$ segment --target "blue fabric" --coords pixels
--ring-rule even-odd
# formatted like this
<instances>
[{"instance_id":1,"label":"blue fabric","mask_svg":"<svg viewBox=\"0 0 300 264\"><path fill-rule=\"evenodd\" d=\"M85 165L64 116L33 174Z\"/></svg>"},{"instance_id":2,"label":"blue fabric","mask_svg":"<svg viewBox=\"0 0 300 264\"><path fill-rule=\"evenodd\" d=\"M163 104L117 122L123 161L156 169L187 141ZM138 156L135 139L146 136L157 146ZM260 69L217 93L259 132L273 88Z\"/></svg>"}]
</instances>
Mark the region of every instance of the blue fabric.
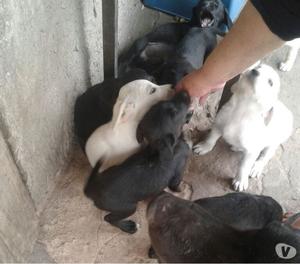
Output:
<instances>
[{"instance_id":1,"label":"blue fabric","mask_svg":"<svg viewBox=\"0 0 300 264\"><path fill-rule=\"evenodd\" d=\"M144 5L153 9L161 11L169 14L172 15L184 18L190 20L192 16L192 8L198 4L199 0L143 0ZM228 10L230 16L233 21L237 18L246 0L223 0L224 3Z\"/></svg>"}]
</instances>

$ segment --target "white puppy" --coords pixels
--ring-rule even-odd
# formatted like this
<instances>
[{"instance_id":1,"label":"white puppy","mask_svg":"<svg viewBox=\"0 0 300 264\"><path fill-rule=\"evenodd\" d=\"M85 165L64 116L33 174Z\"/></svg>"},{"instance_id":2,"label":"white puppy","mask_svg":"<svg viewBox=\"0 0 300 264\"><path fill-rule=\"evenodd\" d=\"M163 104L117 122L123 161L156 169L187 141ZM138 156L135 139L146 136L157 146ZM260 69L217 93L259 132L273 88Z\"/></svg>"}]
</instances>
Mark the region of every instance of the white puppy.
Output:
<instances>
[{"instance_id":1,"label":"white puppy","mask_svg":"<svg viewBox=\"0 0 300 264\"><path fill-rule=\"evenodd\" d=\"M136 139L136 130L139 122L150 107L161 100L167 99L172 94L171 85L158 86L146 80L136 80L125 85L121 88L116 102L113 109L113 116L110 122L101 126L94 131L87 141L85 149L88 160L93 168L101 158L102 164L100 171L102 171L111 166L120 164L139 149L139 144Z\"/></svg>"},{"instance_id":2,"label":"white puppy","mask_svg":"<svg viewBox=\"0 0 300 264\"><path fill-rule=\"evenodd\" d=\"M245 72L237 83L232 88L233 94L231 98L221 109L216 118L216 120L210 133L205 141L195 145L193 149L195 153L202 155L212 150L218 139L222 136L232 147L233 151L242 151L244 155L237 174L233 181L234 189L240 191L248 189L248 177L258 177L262 172L264 167L272 157L279 145L288 139L292 132L293 126L293 117L291 112L278 99L278 95L280 87L280 82L278 74L269 66L265 65L261 65L251 70Z\"/></svg>"},{"instance_id":3,"label":"white puppy","mask_svg":"<svg viewBox=\"0 0 300 264\"><path fill-rule=\"evenodd\" d=\"M289 47L288 53L285 60L279 64L279 69L282 71L290 71L292 68L296 60L297 56L300 46L300 38L296 38L296 39L286 42L285 45Z\"/></svg>"}]
</instances>

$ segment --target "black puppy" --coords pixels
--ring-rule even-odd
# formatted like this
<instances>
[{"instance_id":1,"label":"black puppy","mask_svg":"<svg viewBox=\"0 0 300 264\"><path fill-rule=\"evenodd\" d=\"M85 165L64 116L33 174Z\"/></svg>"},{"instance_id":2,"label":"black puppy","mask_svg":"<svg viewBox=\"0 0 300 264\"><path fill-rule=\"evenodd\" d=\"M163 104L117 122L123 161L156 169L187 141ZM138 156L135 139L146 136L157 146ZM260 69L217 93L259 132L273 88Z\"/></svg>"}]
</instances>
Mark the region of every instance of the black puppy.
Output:
<instances>
[{"instance_id":1,"label":"black puppy","mask_svg":"<svg viewBox=\"0 0 300 264\"><path fill-rule=\"evenodd\" d=\"M157 140L163 136L171 133L178 137L181 133L183 125L188 122L191 116L188 110L190 102L190 98L187 92L183 91L174 95L174 97L170 100L162 101L151 107L149 111L145 115L138 125L136 135L137 137L137 141L141 144L145 142L149 144L155 148ZM181 122L181 126L176 125ZM182 122L183 119L186 122Z\"/></svg>"},{"instance_id":2,"label":"black puppy","mask_svg":"<svg viewBox=\"0 0 300 264\"><path fill-rule=\"evenodd\" d=\"M174 55L170 56L166 63L162 67L160 73L155 76L158 83L161 84L170 84L175 85L186 75L197 69L201 68L206 58L217 45L217 36L220 32L219 30L213 27L209 28L204 28L194 27L189 30L185 36L179 43L176 48Z\"/></svg>"},{"instance_id":3,"label":"black puppy","mask_svg":"<svg viewBox=\"0 0 300 264\"><path fill-rule=\"evenodd\" d=\"M138 67L143 69L154 77L156 81L159 85L164 84L175 84L183 77L189 73L201 67L205 59L217 45L217 34L222 34L219 29L214 27L208 28L191 27L186 24L173 24L161 25L157 30L136 41L127 53L120 57L120 71L124 71L128 70L132 67ZM172 36L173 37L165 38L168 36Z\"/></svg>"},{"instance_id":4,"label":"black puppy","mask_svg":"<svg viewBox=\"0 0 300 264\"><path fill-rule=\"evenodd\" d=\"M149 223L149 232L152 244L158 256L160 261L165 262L285 262L286 260L279 257L275 251L276 243L284 243L295 248L297 252L300 248L300 243L299 234L295 233L291 224L281 224L280 219L281 207L269 197L261 197L261 202L265 203L266 207L260 207L254 206L254 211L262 213L257 225L253 216L249 218L249 214L244 215L252 222L249 226L262 226L265 222L266 224L263 228L254 230L246 230L234 228L226 222L229 218L228 217L222 218L222 212L227 211L227 204L232 201L235 205L238 200L232 199L236 194L226 198L226 204L219 208L217 215L213 215L209 210L214 202L205 203L207 207L201 206L197 203L180 199L169 194L165 193L156 198L148 207L147 215ZM231 211L233 220L239 215L235 212L242 208L236 208ZM296 262L300 260L299 254L286 261ZM251 196L246 196L241 198L251 201ZM250 212L253 207L248 207ZM274 209L275 214L270 213ZM254 202L247 203L248 206ZM245 207L242 211L246 212ZM237 220L234 220L234 226Z\"/></svg>"},{"instance_id":5,"label":"black puppy","mask_svg":"<svg viewBox=\"0 0 300 264\"><path fill-rule=\"evenodd\" d=\"M130 48L124 53L119 57L119 72L122 73L129 71L132 68L140 68L144 69L147 73L155 77L159 72L161 67L170 56L175 52L176 46L180 41L186 34L191 27L190 23L169 23L167 24L161 25L155 29L155 30L136 40Z\"/></svg>"},{"instance_id":6,"label":"black puppy","mask_svg":"<svg viewBox=\"0 0 300 264\"><path fill-rule=\"evenodd\" d=\"M112 110L116 100L118 96L119 91L121 87L130 82L139 79L145 79L153 82L153 78L144 71L140 69L135 69L118 78L114 79L109 79L105 80L101 83L94 86L90 88L76 99L74 113L74 119L75 133L83 150L87 140L94 130L98 127L110 121L112 117Z\"/></svg>"},{"instance_id":7,"label":"black puppy","mask_svg":"<svg viewBox=\"0 0 300 264\"><path fill-rule=\"evenodd\" d=\"M153 247L161 262L299 262L300 238L298 229L300 221L300 214L285 223L281 223L282 209L272 198L263 196L253 196L245 194L232 194L228 196L214 198L209 202L210 197L196 202L192 202L180 199L169 194L165 193L156 198L148 207L147 215L149 223L149 231ZM237 224L237 216L244 218L241 224ZM287 256L292 258L286 259L281 257ZM253 230L247 230L248 227L253 227ZM258 206L258 201L263 204ZM234 208L234 205L239 205L239 207ZM253 209L255 214L250 214ZM228 205L233 202L233 206ZM249 222L244 222L247 218ZM258 214L260 217L255 219Z\"/></svg>"},{"instance_id":8,"label":"black puppy","mask_svg":"<svg viewBox=\"0 0 300 264\"><path fill-rule=\"evenodd\" d=\"M136 225L133 221L124 219L135 213L138 202L160 193L164 188L169 187L172 191L177 191L182 178L182 173L189 154L189 147L182 139L177 137L177 131L185 123L188 106L188 102L187 104L174 112L175 107L173 101L177 101L177 97L166 102L169 107L161 107L161 115L169 116L174 132L163 134L155 143L155 148L148 146L129 158L119 166L114 166L98 174L99 162L94 169L84 189L86 196L93 200L96 207L111 212L105 216L104 220L126 232L133 233L137 230Z\"/></svg>"},{"instance_id":9,"label":"black puppy","mask_svg":"<svg viewBox=\"0 0 300 264\"><path fill-rule=\"evenodd\" d=\"M198 25L203 28L206 27L216 27L220 28L222 25L226 25L229 30L232 26L232 21L222 1L220 0L201 0L197 5L197 6L193 8L193 14L191 22L191 24L196 25Z\"/></svg>"},{"instance_id":10,"label":"black puppy","mask_svg":"<svg viewBox=\"0 0 300 264\"><path fill-rule=\"evenodd\" d=\"M230 193L223 196L212 197L195 200L194 202L206 210L212 215L219 218L224 223L238 230L245 231L260 229L264 227L271 222L275 220L282 221L283 212L281 206L273 199L269 197L260 195L255 195L244 193ZM155 257L155 253L152 247L150 248L149 253L150 258Z\"/></svg>"},{"instance_id":11,"label":"black puppy","mask_svg":"<svg viewBox=\"0 0 300 264\"><path fill-rule=\"evenodd\" d=\"M162 68L174 55L178 47L178 45L191 28L196 27L212 27L223 35L222 23L226 24L230 29L232 23L224 6L221 0L206 0L202 1L199 1L198 5L193 9L193 17L189 23L172 23L161 25L153 31L135 41L131 48L119 57L119 72L125 72L135 67L142 68L151 75L154 76L158 84L165 84L165 82L160 80ZM207 46L203 37L200 42L195 42L194 48L202 45ZM191 56L196 57L200 56L195 49L191 49L190 52ZM185 66L184 75L192 70ZM179 66L184 66L184 63Z\"/></svg>"},{"instance_id":12,"label":"black puppy","mask_svg":"<svg viewBox=\"0 0 300 264\"><path fill-rule=\"evenodd\" d=\"M264 227L269 223L275 220L281 221L283 216L283 212L281 207L275 200L270 197L266 196L249 194L245 193L230 193L223 196L204 198L194 201L196 203L201 206L205 209L211 214L218 217L225 223L239 230L249 230L260 229Z\"/></svg>"},{"instance_id":13,"label":"black puppy","mask_svg":"<svg viewBox=\"0 0 300 264\"><path fill-rule=\"evenodd\" d=\"M252 245L252 251L250 257L251 262L264 263L268 262L269 263L300 263L300 212L287 220L286 222L282 223L278 221L274 221L257 233L255 237L255 241Z\"/></svg>"}]
</instances>

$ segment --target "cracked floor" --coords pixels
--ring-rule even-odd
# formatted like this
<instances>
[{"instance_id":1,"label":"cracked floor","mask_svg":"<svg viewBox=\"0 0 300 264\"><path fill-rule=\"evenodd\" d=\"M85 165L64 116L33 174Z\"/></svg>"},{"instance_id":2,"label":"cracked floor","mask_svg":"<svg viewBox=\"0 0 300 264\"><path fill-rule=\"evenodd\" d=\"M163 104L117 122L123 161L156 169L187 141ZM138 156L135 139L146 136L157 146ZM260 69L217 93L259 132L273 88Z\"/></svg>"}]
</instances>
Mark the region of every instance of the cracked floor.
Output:
<instances>
[{"instance_id":1,"label":"cracked floor","mask_svg":"<svg viewBox=\"0 0 300 264\"><path fill-rule=\"evenodd\" d=\"M79 148L75 153L68 169L49 200L47 205L41 216L39 238L32 256L29 262L154 262L147 258L147 251L150 244L147 232L147 224L145 220L145 203L140 203L137 213L131 218L139 223L140 227L136 234L130 235L123 233L103 221L104 213L95 208L91 202L85 198L82 191L85 179L91 169ZM299 86L300 76L296 74L300 71L300 59L290 73L280 73L282 82L281 99L294 112L294 132L291 138L279 148L275 156L269 163L261 179L251 179L249 192L273 196L286 210L295 212L300 210L300 182L299 178L300 168L300 107L298 106L300 98L300 91ZM220 195L232 191L230 184L240 158L240 154L232 152L221 139L216 146L213 151L204 156L192 156L185 173L185 181L192 184L194 191L192 199L210 196ZM276 67L280 59L285 56L286 48L282 48L274 53L272 57L266 60L271 66Z\"/></svg>"}]
</instances>

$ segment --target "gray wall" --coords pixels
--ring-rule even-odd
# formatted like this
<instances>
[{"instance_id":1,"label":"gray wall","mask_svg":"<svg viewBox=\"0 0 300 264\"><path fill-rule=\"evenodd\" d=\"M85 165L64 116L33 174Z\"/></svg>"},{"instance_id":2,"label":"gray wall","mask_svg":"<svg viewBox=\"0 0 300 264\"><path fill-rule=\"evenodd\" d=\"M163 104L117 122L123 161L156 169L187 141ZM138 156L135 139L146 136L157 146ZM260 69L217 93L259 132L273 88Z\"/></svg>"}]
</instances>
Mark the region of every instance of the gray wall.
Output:
<instances>
[{"instance_id":1,"label":"gray wall","mask_svg":"<svg viewBox=\"0 0 300 264\"><path fill-rule=\"evenodd\" d=\"M164 14L148 8L146 8L142 5L140 0L118 0L118 37L119 53L125 50L139 37L149 32L154 28L160 24L165 23L172 21L171 17Z\"/></svg>"},{"instance_id":2,"label":"gray wall","mask_svg":"<svg viewBox=\"0 0 300 264\"><path fill-rule=\"evenodd\" d=\"M0 4L0 153L1 170L0 183L0 261L25 261L37 237L37 230L39 213L43 210L47 198L52 192L61 176L61 172L66 168L73 144L73 109L75 98L91 84L97 83L103 80L102 39L102 0L34 0L2 0ZM119 0L119 34L118 41L120 50L127 48L135 38L152 29L157 23L161 23L166 17L151 10L143 9L139 0Z\"/></svg>"},{"instance_id":3,"label":"gray wall","mask_svg":"<svg viewBox=\"0 0 300 264\"><path fill-rule=\"evenodd\" d=\"M51 193L61 176L60 172L66 167L73 141L72 126L74 101L77 95L86 89L91 79L98 82L102 80L101 19L101 1L59 0L14 0L2 0L0 6L0 135L1 166L0 189L0 261L23 261L30 252L37 235L37 221L39 212L43 209L47 196ZM96 21L101 22L96 26Z\"/></svg>"}]
</instances>

